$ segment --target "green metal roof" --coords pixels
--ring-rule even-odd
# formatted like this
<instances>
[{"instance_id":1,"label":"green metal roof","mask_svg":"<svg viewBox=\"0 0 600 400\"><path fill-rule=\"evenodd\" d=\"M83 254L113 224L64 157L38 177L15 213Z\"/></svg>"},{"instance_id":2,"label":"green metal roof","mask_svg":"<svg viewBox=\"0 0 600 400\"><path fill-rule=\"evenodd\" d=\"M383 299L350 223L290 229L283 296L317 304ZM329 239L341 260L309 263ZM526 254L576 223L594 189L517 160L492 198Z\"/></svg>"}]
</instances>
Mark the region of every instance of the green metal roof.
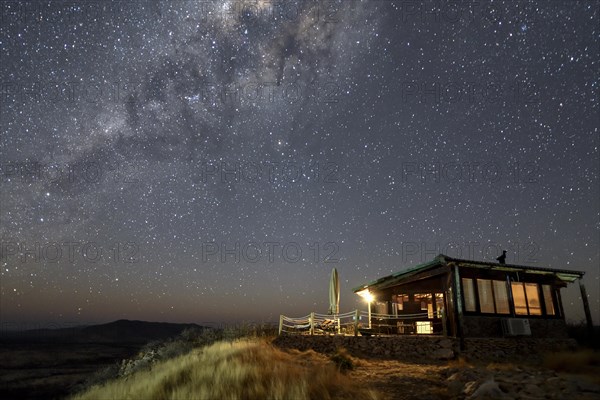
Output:
<instances>
[{"instance_id":1,"label":"green metal roof","mask_svg":"<svg viewBox=\"0 0 600 400\"><path fill-rule=\"evenodd\" d=\"M542 267L536 267L512 264L504 264L482 261L476 261L454 258L442 255L439 255L444 257L447 262L454 262L471 267L492 269L497 270L516 271L520 271L528 273L547 274L551 274L555 275L560 279L564 281L572 282L581 277L586 273L583 271L579 271L559 269L554 269Z\"/></svg>"},{"instance_id":2,"label":"green metal roof","mask_svg":"<svg viewBox=\"0 0 600 400\"><path fill-rule=\"evenodd\" d=\"M389 275L359 286L352 289L354 293L365 289L369 287L375 286L393 279L396 280L410 276L414 274L442 264L443 260L438 255L434 260L424 263L419 264L415 266L399 272Z\"/></svg>"},{"instance_id":3,"label":"green metal roof","mask_svg":"<svg viewBox=\"0 0 600 400\"><path fill-rule=\"evenodd\" d=\"M583 276L586 272L558 269L553 269L541 267L536 267L512 264L503 264L484 261L478 261L454 258L441 254L431 261L419 264L415 266L399 272L392 274L353 288L353 292L358 292L368 288L380 286L407 278L418 273L449 262L454 262L469 267L510 271L521 271L526 273L549 274L555 275L560 279L566 282L572 282Z\"/></svg>"}]
</instances>

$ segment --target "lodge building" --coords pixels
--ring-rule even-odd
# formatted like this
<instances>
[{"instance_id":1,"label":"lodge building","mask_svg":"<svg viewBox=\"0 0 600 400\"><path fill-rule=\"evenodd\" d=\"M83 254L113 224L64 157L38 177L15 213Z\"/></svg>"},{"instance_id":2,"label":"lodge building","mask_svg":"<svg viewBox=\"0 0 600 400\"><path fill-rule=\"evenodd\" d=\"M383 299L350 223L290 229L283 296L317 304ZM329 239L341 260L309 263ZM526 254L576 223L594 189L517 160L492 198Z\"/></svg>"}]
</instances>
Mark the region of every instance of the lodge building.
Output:
<instances>
[{"instance_id":1,"label":"lodge building","mask_svg":"<svg viewBox=\"0 0 600 400\"><path fill-rule=\"evenodd\" d=\"M383 333L406 334L442 334L455 337L496 337L526 335L534 337L567 337L566 325L560 290L579 279L588 325L592 322L584 286L581 280L585 272L459 259L440 254L433 260L354 288L354 292L370 300L373 311L373 329L388 329ZM377 321L377 314L393 315L393 321Z\"/></svg>"}]
</instances>

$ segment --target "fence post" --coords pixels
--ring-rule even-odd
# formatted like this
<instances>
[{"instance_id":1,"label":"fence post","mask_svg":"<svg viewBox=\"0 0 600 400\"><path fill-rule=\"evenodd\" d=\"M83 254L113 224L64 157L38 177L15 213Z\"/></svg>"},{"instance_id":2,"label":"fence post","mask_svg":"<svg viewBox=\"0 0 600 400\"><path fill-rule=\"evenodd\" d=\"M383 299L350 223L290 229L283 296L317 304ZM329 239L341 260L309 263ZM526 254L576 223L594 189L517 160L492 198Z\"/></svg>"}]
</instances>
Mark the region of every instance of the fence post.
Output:
<instances>
[{"instance_id":1,"label":"fence post","mask_svg":"<svg viewBox=\"0 0 600 400\"><path fill-rule=\"evenodd\" d=\"M281 313L280 317L279 326L279 333L277 334L281 335L283 327L283 319L284 317Z\"/></svg>"},{"instance_id":2,"label":"fence post","mask_svg":"<svg viewBox=\"0 0 600 400\"><path fill-rule=\"evenodd\" d=\"M311 312L309 321L310 323L310 334L311 336L314 335L314 325L315 313L313 312Z\"/></svg>"},{"instance_id":3,"label":"fence post","mask_svg":"<svg viewBox=\"0 0 600 400\"><path fill-rule=\"evenodd\" d=\"M360 313L359 309L356 309L355 312L354 330L354 336L357 336L358 334L358 327L360 315Z\"/></svg>"}]
</instances>

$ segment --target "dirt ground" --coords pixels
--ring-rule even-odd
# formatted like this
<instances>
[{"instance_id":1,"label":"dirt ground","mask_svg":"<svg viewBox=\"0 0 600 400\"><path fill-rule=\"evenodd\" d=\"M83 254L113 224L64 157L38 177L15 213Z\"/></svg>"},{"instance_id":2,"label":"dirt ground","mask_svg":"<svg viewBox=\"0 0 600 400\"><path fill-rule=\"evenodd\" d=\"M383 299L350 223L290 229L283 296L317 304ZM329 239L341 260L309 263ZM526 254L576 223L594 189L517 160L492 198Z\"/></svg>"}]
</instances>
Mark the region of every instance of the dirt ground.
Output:
<instances>
[{"instance_id":1,"label":"dirt ground","mask_svg":"<svg viewBox=\"0 0 600 400\"><path fill-rule=\"evenodd\" d=\"M393 360L354 358L355 369L346 373L353 379L376 390L385 400L439 400L462 399L468 397L466 381L480 382L486 380L492 375L507 398L524 399L600 399L600 376L597 363L591 365L581 362L577 365L564 363L558 371L546 368L536 363L495 363L477 362L469 363L462 360L443 361L428 363L410 362Z\"/></svg>"},{"instance_id":2,"label":"dirt ground","mask_svg":"<svg viewBox=\"0 0 600 400\"><path fill-rule=\"evenodd\" d=\"M393 360L357 359L355 370L347 372L349 376L377 390L386 400L413 400L420 399L440 400L449 398L442 372L447 368L447 364L422 364L410 363Z\"/></svg>"}]
</instances>

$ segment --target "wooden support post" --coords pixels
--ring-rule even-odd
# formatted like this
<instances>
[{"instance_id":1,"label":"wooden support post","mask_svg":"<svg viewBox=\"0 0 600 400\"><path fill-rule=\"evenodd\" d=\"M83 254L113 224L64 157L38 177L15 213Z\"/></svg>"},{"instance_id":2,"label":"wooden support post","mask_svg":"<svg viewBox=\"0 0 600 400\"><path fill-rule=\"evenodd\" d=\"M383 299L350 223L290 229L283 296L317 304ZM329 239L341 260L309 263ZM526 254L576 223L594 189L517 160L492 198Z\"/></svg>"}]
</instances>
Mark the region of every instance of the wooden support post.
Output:
<instances>
[{"instance_id":1,"label":"wooden support post","mask_svg":"<svg viewBox=\"0 0 600 400\"><path fill-rule=\"evenodd\" d=\"M451 269L453 278L452 282L454 310L456 317L456 331L459 341L460 351L464 350L463 323L463 310L461 288L461 281L458 266L452 265Z\"/></svg>"},{"instance_id":2,"label":"wooden support post","mask_svg":"<svg viewBox=\"0 0 600 400\"><path fill-rule=\"evenodd\" d=\"M447 324L446 311L444 306L441 311L442 317L442 321L443 327L442 325L443 336L446 337L448 336L447 331Z\"/></svg>"},{"instance_id":3,"label":"wooden support post","mask_svg":"<svg viewBox=\"0 0 600 400\"><path fill-rule=\"evenodd\" d=\"M315 313L313 312L311 312L309 320L310 326L310 334L311 336L314 335L314 327Z\"/></svg>"},{"instance_id":4,"label":"wooden support post","mask_svg":"<svg viewBox=\"0 0 600 400\"><path fill-rule=\"evenodd\" d=\"M593 331L593 323L590 308L586 290L581 277L579 279L580 290L585 313L588 330L589 330L591 334Z\"/></svg>"},{"instance_id":5,"label":"wooden support post","mask_svg":"<svg viewBox=\"0 0 600 400\"><path fill-rule=\"evenodd\" d=\"M284 316L282 315L280 315L279 328L279 335L283 334L282 333L283 327L283 320Z\"/></svg>"},{"instance_id":6,"label":"wooden support post","mask_svg":"<svg viewBox=\"0 0 600 400\"><path fill-rule=\"evenodd\" d=\"M355 311L354 329L354 336L358 336L358 329L360 316L360 312L357 308Z\"/></svg>"}]
</instances>

